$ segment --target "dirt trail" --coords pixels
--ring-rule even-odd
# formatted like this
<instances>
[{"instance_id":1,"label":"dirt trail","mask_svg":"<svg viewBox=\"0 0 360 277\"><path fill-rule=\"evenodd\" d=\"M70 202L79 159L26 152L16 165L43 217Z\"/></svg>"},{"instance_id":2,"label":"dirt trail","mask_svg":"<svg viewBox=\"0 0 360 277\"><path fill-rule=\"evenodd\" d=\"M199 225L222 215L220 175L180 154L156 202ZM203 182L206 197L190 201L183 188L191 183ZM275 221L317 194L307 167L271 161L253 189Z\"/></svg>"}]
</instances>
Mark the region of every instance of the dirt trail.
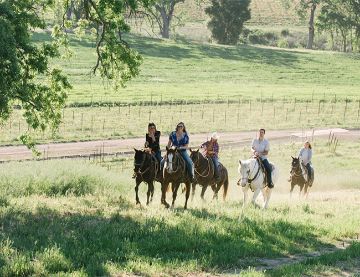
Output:
<instances>
[{"instance_id":1,"label":"dirt trail","mask_svg":"<svg viewBox=\"0 0 360 277\"><path fill-rule=\"evenodd\" d=\"M44 144L36 146L42 154L42 158L67 158L86 157L102 153L106 155L118 154L119 155L132 153L132 147L140 148L143 146L144 138L139 138L122 139L110 140L101 140L82 142L56 143ZM300 141L306 138L319 137L329 137L330 132L335 133L338 139L356 139L360 138L360 130L349 130L336 128L338 129L326 129L306 130L281 130L267 131L266 136L270 141ZM221 141L222 146L235 146L248 145L252 139L256 136L257 131L247 131L243 132L234 132L220 133ZM4 147L0 147L0 162L15 160L28 160L33 159L32 153L24 146L8 146ZM196 147L203 141L207 139L208 134L191 134L191 146ZM164 148L168 140L167 136L161 136L162 147Z\"/></svg>"}]
</instances>

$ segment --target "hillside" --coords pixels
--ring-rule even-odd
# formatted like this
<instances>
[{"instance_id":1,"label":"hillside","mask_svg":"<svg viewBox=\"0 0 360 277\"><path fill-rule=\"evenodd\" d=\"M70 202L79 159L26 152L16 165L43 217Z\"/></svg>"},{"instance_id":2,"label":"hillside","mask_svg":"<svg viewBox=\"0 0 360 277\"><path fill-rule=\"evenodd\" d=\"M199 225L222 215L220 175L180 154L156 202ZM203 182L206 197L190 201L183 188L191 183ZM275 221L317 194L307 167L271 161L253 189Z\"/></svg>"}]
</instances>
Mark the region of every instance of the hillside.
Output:
<instances>
[{"instance_id":1,"label":"hillside","mask_svg":"<svg viewBox=\"0 0 360 277\"><path fill-rule=\"evenodd\" d=\"M358 98L358 88L360 84L360 76L358 70L359 55L319 51L289 50L242 45L229 47L207 44L167 41L136 36L132 36L127 39L143 56L144 60L139 77L130 82L127 87L117 92L112 91L110 84L102 82L100 78L90 76L90 71L95 62L95 56L94 43L88 40L72 41L74 56L70 61L58 61L59 65L63 66L69 75L74 88L70 93L69 102L112 101L141 101L148 100L152 97L154 101L174 99L192 99L241 98L271 97L278 98L288 97L309 98L313 96L321 98L325 95L343 97ZM40 41L50 38L44 34L37 34L34 38Z\"/></svg>"}]
</instances>

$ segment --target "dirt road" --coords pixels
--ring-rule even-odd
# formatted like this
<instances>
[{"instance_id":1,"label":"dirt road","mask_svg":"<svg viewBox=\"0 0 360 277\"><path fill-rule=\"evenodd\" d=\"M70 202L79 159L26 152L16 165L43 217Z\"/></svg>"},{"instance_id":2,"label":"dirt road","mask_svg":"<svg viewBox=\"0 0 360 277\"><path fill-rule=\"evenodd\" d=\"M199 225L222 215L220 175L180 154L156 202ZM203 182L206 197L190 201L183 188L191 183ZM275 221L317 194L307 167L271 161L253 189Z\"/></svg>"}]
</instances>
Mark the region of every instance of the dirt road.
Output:
<instances>
[{"instance_id":1,"label":"dirt road","mask_svg":"<svg viewBox=\"0 0 360 277\"><path fill-rule=\"evenodd\" d=\"M132 153L134 147L139 148L143 147L144 142L144 138L132 138L128 139L101 140L82 142L54 143L38 145L37 148L42 154L40 158L68 158L87 157L100 154L111 155L115 154L119 155ZM266 136L270 141L302 141L307 138L311 139L320 137L325 138L329 137L330 132L334 133L338 139L360 139L360 130L349 130L336 128L338 129L290 130L281 130L267 131ZM252 140L256 135L257 131L247 131L245 132L235 132L219 133L222 146L236 146L249 145ZM34 158L31 151L24 146L8 146L4 147L0 147L0 162L19 160L30 160ZM208 134L191 134L191 146L196 147L202 142L207 139ZM168 140L168 136L161 136L161 144L164 149Z\"/></svg>"}]
</instances>

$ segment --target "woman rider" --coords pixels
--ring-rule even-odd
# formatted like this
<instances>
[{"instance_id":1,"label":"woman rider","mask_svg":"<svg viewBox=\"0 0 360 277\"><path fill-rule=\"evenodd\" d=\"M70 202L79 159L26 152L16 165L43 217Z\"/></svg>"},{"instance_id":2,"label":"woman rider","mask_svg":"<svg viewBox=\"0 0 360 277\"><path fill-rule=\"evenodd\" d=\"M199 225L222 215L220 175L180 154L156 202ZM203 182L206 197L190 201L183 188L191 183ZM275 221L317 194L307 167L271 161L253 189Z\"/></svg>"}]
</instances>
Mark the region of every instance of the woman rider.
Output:
<instances>
[{"instance_id":1,"label":"woman rider","mask_svg":"<svg viewBox=\"0 0 360 277\"><path fill-rule=\"evenodd\" d=\"M194 182L194 166L192 161L190 157L187 152L187 150L189 142L189 137L187 133L186 128L183 122L179 122L176 127L176 130L172 132L169 136L168 147L175 146L179 151L179 152L185 161L187 166L188 173L191 179L191 182Z\"/></svg>"},{"instance_id":2,"label":"woman rider","mask_svg":"<svg viewBox=\"0 0 360 277\"><path fill-rule=\"evenodd\" d=\"M156 126L154 123L149 123L148 126L148 133L146 134L146 138L145 147L149 149L154 156L156 157L160 164L162 158L161 157L160 145L159 145L161 133L160 131L157 131Z\"/></svg>"}]
</instances>

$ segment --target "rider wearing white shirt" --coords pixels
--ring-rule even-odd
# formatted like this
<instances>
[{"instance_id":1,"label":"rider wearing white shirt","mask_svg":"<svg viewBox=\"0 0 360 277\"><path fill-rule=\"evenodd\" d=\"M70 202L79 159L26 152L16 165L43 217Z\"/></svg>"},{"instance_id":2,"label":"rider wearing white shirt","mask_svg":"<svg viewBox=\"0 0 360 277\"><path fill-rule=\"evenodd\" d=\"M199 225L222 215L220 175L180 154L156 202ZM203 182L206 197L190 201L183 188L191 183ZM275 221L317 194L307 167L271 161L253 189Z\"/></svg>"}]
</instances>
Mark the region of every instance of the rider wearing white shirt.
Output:
<instances>
[{"instance_id":1,"label":"rider wearing white shirt","mask_svg":"<svg viewBox=\"0 0 360 277\"><path fill-rule=\"evenodd\" d=\"M302 164L306 167L307 171L308 179L308 183L311 179L312 170L311 166L312 152L312 147L309 141L307 141L304 143L304 147L299 151L299 158Z\"/></svg>"},{"instance_id":2,"label":"rider wearing white shirt","mask_svg":"<svg viewBox=\"0 0 360 277\"><path fill-rule=\"evenodd\" d=\"M265 129L260 129L259 131L259 135L258 139L254 139L252 143L252 151L254 155L255 156L261 159L266 171L267 180L269 188L273 188L273 186L271 172L272 171L271 166L267 159L267 156L270 149L269 142L264 138L265 134Z\"/></svg>"}]
</instances>

